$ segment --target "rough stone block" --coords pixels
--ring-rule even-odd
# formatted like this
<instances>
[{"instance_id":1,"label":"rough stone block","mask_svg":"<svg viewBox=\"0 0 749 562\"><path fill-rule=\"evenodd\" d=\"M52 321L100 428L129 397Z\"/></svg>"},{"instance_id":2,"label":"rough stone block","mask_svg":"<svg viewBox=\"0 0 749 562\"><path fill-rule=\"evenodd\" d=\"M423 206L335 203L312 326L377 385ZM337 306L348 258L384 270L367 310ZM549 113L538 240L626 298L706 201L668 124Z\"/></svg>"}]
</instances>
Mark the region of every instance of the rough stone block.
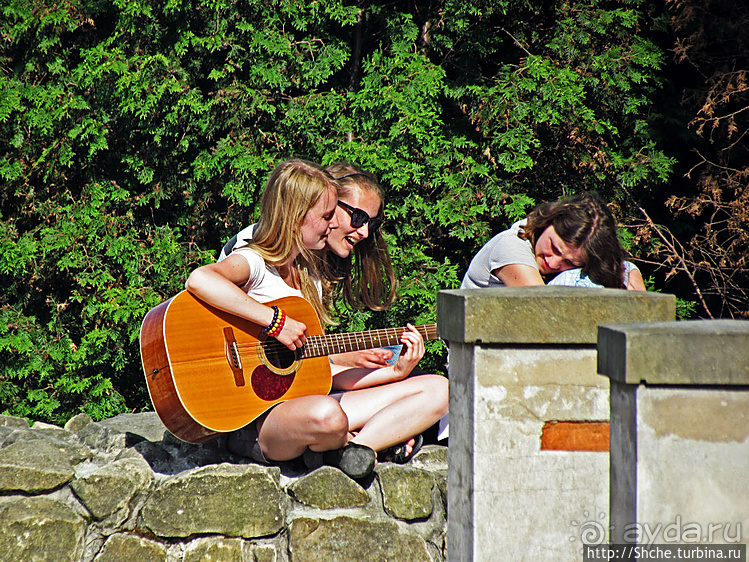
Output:
<instances>
[{"instance_id":1,"label":"rough stone block","mask_svg":"<svg viewBox=\"0 0 749 562\"><path fill-rule=\"evenodd\" d=\"M80 560L83 553L86 528L86 522L70 507L61 502L45 497L10 498L0 504L0 555L5 560L14 561L37 560Z\"/></svg>"},{"instance_id":2,"label":"rough stone block","mask_svg":"<svg viewBox=\"0 0 749 562\"><path fill-rule=\"evenodd\" d=\"M130 560L154 561L154 562L167 560L167 550L165 546L154 541L143 537L126 533L116 533L107 539L100 553L96 558L97 562L120 562Z\"/></svg>"},{"instance_id":3,"label":"rough stone block","mask_svg":"<svg viewBox=\"0 0 749 562\"><path fill-rule=\"evenodd\" d=\"M243 550L243 541L240 539L230 539L222 537L206 537L194 541L186 547L183 558L183 562L229 561L239 561L243 560L242 554Z\"/></svg>"},{"instance_id":4,"label":"rough stone block","mask_svg":"<svg viewBox=\"0 0 749 562\"><path fill-rule=\"evenodd\" d=\"M27 428L31 427L27 419L13 416L4 415L0 414L0 426L5 427Z\"/></svg>"},{"instance_id":5,"label":"rough stone block","mask_svg":"<svg viewBox=\"0 0 749 562\"><path fill-rule=\"evenodd\" d=\"M386 512L396 518L409 521L429 518L434 508L432 501L432 492L435 482L434 477L428 472L414 467L394 465L390 463L383 463L376 466L376 472L381 483L383 496L383 504Z\"/></svg>"},{"instance_id":6,"label":"rough stone block","mask_svg":"<svg viewBox=\"0 0 749 562\"><path fill-rule=\"evenodd\" d=\"M306 562L349 562L353 559L358 560L375 561L396 560L400 562L428 562L434 560L425 541L417 535L401 530L393 521L371 521L342 516L331 519L321 519L302 517L295 519L290 526L289 546L293 560L302 560Z\"/></svg>"},{"instance_id":7,"label":"rough stone block","mask_svg":"<svg viewBox=\"0 0 749 562\"><path fill-rule=\"evenodd\" d=\"M30 441L23 441L12 444L0 450L0 491L4 493L16 491L28 493L37 493L56 489L70 481L75 476L70 457L67 452L41 439Z\"/></svg>"},{"instance_id":8,"label":"rough stone block","mask_svg":"<svg viewBox=\"0 0 749 562\"><path fill-rule=\"evenodd\" d=\"M153 478L153 473L147 462L141 458L125 458L100 467L93 465L79 465L76 469L76 477L71 483L71 487L76 495L91 513L95 519L101 520L117 514L116 524L120 523L129 517L131 501L147 489Z\"/></svg>"},{"instance_id":9,"label":"rough stone block","mask_svg":"<svg viewBox=\"0 0 749 562\"><path fill-rule=\"evenodd\" d=\"M226 536L251 538L264 536L276 533L283 527L282 492L279 486L279 468L267 468L254 465L231 465L224 463L183 472L162 482L146 502L141 513L141 524L160 537L184 537L196 534L221 534Z\"/></svg>"},{"instance_id":10,"label":"rough stone block","mask_svg":"<svg viewBox=\"0 0 749 562\"><path fill-rule=\"evenodd\" d=\"M75 433L84 427L92 423L93 423L93 419L87 414L81 413L69 419L66 423L64 427L65 430L70 432Z\"/></svg>"},{"instance_id":11,"label":"rough stone block","mask_svg":"<svg viewBox=\"0 0 749 562\"><path fill-rule=\"evenodd\" d=\"M414 457L410 464L415 467L438 471L447 470L448 466L447 452L447 448L443 446L431 445L425 445Z\"/></svg>"},{"instance_id":12,"label":"rough stone block","mask_svg":"<svg viewBox=\"0 0 749 562\"><path fill-rule=\"evenodd\" d=\"M308 506L324 509L357 507L367 504L370 500L369 494L356 482L344 474L341 470L328 466L324 466L297 480L288 487L289 494L297 501Z\"/></svg>"}]
</instances>

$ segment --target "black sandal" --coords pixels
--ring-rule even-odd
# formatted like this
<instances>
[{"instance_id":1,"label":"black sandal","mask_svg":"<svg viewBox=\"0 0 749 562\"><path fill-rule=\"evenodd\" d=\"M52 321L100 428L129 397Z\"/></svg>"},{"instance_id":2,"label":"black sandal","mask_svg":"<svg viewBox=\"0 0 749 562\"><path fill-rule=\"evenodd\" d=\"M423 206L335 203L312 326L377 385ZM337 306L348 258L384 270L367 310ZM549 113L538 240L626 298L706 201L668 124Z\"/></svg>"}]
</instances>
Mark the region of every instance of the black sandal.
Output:
<instances>
[{"instance_id":1,"label":"black sandal","mask_svg":"<svg viewBox=\"0 0 749 562\"><path fill-rule=\"evenodd\" d=\"M383 450L378 455L379 459L384 462L390 462L398 464L406 464L419 452L423 444L423 436L420 434L413 438L414 442L410 453L407 452L407 446L408 440L396 445Z\"/></svg>"}]
</instances>

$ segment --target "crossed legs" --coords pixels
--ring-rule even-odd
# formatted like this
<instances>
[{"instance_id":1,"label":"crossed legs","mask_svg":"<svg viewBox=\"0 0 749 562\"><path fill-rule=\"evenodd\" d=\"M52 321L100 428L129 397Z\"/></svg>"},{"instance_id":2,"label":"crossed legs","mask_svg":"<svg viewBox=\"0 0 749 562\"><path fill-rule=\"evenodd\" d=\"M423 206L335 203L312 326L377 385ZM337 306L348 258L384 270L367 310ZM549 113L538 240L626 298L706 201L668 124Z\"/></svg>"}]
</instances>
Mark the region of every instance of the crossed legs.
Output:
<instances>
[{"instance_id":1,"label":"crossed legs","mask_svg":"<svg viewBox=\"0 0 749 562\"><path fill-rule=\"evenodd\" d=\"M297 398L279 404L258 420L258 442L266 458L270 460L281 461L289 460L301 456L308 447L314 451L326 451L341 448L349 441L348 418L336 399L329 396L313 395Z\"/></svg>"},{"instance_id":2,"label":"crossed legs","mask_svg":"<svg viewBox=\"0 0 749 562\"><path fill-rule=\"evenodd\" d=\"M446 413L448 408L448 380L440 375L422 374L399 381L364 389L351 391L334 396L310 396L298 398L279 404L258 420L258 442L267 459L278 461L290 460L302 455L307 448L316 451L326 451L340 448L350 441L367 446L378 451L412 438L430 427Z\"/></svg>"},{"instance_id":3,"label":"crossed legs","mask_svg":"<svg viewBox=\"0 0 749 562\"><path fill-rule=\"evenodd\" d=\"M440 419L448 410L448 380L440 375L422 374L379 386L347 392L340 396L340 403L348 418L350 432L356 432L351 441L368 446L375 450L379 451L412 438L430 427Z\"/></svg>"}]
</instances>

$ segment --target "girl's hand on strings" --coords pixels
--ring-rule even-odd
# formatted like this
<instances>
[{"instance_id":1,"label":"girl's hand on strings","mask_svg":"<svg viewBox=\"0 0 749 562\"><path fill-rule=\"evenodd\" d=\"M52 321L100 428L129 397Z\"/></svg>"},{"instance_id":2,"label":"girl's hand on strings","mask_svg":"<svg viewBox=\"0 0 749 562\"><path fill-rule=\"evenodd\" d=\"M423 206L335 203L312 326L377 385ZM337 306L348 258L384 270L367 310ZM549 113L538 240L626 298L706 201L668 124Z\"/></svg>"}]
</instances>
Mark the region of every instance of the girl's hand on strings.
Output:
<instances>
[{"instance_id":1,"label":"girl's hand on strings","mask_svg":"<svg viewBox=\"0 0 749 562\"><path fill-rule=\"evenodd\" d=\"M394 369L397 376L404 378L415 368L425 353L425 346L423 338L414 326L409 323L406 331L404 331L401 337L401 343L405 346L398 360L394 366Z\"/></svg>"},{"instance_id":2,"label":"girl's hand on strings","mask_svg":"<svg viewBox=\"0 0 749 562\"><path fill-rule=\"evenodd\" d=\"M305 345L308 334L306 325L287 316L281 331L276 337L278 341L293 351L301 348Z\"/></svg>"}]
</instances>

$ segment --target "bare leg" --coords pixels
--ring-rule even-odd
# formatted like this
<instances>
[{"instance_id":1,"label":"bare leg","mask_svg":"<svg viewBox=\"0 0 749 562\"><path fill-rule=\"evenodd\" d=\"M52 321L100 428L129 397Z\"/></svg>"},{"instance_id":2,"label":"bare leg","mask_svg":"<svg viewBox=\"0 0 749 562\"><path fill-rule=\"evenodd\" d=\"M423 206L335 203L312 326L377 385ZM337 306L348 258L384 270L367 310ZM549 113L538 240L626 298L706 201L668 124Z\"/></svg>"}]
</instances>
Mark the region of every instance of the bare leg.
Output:
<instances>
[{"instance_id":1,"label":"bare leg","mask_svg":"<svg viewBox=\"0 0 749 562\"><path fill-rule=\"evenodd\" d=\"M448 382L446 378L439 375L424 374L407 378L403 380L375 387L347 392L340 397L341 406L348 416L349 430L357 432L352 441L361 444L366 445L378 451L407 440L426 430L439 420L448 410Z\"/></svg>"},{"instance_id":2,"label":"bare leg","mask_svg":"<svg viewBox=\"0 0 749 562\"><path fill-rule=\"evenodd\" d=\"M262 419L258 422L258 442L265 456L270 460L282 461L300 457L308 447L314 451L326 451L339 448L347 444L349 423L346 415L337 400L328 396L313 395L294 399L277 405Z\"/></svg>"}]
</instances>

